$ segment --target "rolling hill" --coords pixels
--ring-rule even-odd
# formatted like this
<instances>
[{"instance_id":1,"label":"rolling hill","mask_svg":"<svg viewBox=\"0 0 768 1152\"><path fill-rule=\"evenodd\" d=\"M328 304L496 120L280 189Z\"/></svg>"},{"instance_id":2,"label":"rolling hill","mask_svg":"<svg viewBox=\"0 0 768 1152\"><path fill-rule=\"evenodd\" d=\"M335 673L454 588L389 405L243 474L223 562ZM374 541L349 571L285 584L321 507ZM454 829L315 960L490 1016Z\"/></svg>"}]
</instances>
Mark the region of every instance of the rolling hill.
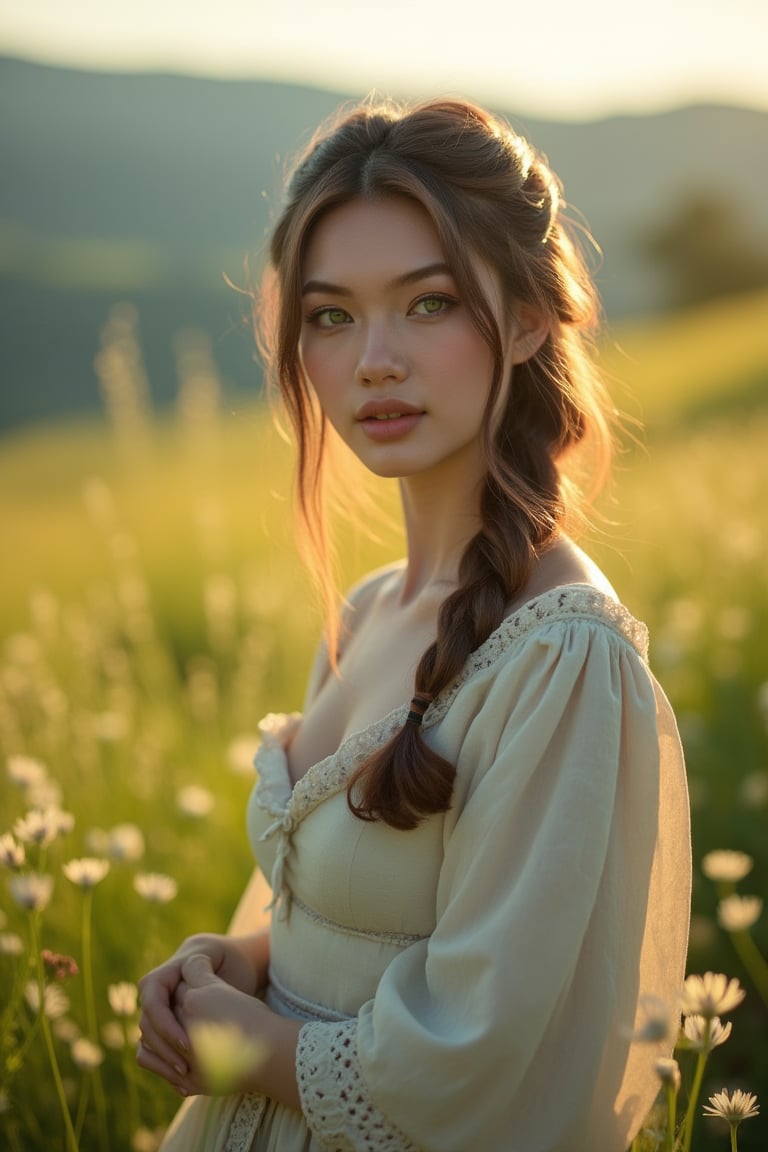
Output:
<instances>
[{"instance_id":1,"label":"rolling hill","mask_svg":"<svg viewBox=\"0 0 768 1152\"><path fill-rule=\"evenodd\" d=\"M180 328L202 328L209 332L226 387L232 394L257 392L260 383L247 328L247 301L225 285L225 276L243 284L245 255L257 269L271 218L277 209L284 168L315 125L344 99L344 94L257 81L221 81L180 76L85 73L0 58L0 154L4 159L0 196L0 430L97 406L98 388L92 362L112 303L126 298L136 303L155 401L162 406L176 392L172 336ZM642 257L642 237L691 193L703 190L735 206L740 227L759 246L768 244L768 113L736 108L692 106L649 117L623 117L584 123L552 123L499 109L545 152L564 182L567 197L584 216L605 254L598 278L610 319L659 311L668 299L662 271Z\"/></svg>"}]
</instances>

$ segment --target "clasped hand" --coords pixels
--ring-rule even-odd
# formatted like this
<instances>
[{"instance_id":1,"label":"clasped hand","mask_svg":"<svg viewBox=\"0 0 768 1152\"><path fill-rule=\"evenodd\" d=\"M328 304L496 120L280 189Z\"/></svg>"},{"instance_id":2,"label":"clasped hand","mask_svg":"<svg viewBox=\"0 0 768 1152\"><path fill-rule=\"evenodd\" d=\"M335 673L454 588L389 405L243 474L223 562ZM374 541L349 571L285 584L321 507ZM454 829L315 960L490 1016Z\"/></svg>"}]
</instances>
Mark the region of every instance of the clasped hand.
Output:
<instances>
[{"instance_id":1,"label":"clasped hand","mask_svg":"<svg viewBox=\"0 0 768 1152\"><path fill-rule=\"evenodd\" d=\"M208 1091L203 1073L197 1065L190 1039L190 1031L198 1023L234 1024L248 1037L258 1039L264 1030L269 1011L254 994L265 981L266 973L259 971L243 943L226 937L205 934L189 938L169 960L143 977L139 982L142 1009L140 1019L141 1038L137 1050L137 1060L140 1066L163 1077L184 1096ZM256 1087L246 1084L232 1086L243 1089Z\"/></svg>"}]
</instances>

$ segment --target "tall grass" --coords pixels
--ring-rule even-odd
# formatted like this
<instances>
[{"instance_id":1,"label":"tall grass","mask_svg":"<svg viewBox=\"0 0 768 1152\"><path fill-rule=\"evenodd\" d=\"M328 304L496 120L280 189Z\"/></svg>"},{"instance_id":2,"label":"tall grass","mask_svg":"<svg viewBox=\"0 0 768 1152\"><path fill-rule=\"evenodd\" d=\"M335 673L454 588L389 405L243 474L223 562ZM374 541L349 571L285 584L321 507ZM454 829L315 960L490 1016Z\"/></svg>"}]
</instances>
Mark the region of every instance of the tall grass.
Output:
<instances>
[{"instance_id":1,"label":"tall grass","mask_svg":"<svg viewBox=\"0 0 768 1152\"><path fill-rule=\"evenodd\" d=\"M150 1148L177 1102L170 1091L137 1071L131 1059L135 1013L116 1013L109 985L133 982L192 930L223 928L252 867L242 822L257 722L266 711L298 708L321 621L293 544L290 507L290 454L261 408L226 409L204 342L189 334L181 340L179 404L173 416L158 421L149 408L132 316L123 310L112 318L99 362L108 421L36 430L6 440L0 457L4 554L0 577L0 730L2 837L30 808L52 804L73 815L74 826L41 845L26 840L26 868L55 878L50 901L38 910L22 908L4 884L0 896L0 1010L3 1014L0 1138L12 1150ZM768 889L768 414L765 297L623 332L604 357L609 374L629 378L649 425L648 444L621 459L614 501L603 509L615 525L586 541L632 610L652 627L652 662L677 710L689 765L696 861L715 848L741 849L755 860L739 890L760 895ZM738 1086L768 1100L768 1017L746 955L717 923L718 887L696 870L690 971L728 971L748 990L730 1037L708 1063L702 1093ZM345 581L400 552L399 532L382 530L382 539L341 540ZM67 879L62 865L83 857L107 861L110 870L90 889ZM73 957L79 971L58 985L39 959L42 948ZM766 1120L756 1117L738 1131L742 1152L766 1146ZM696 1152L728 1146L716 1119L696 1132ZM38 1011L46 986L64 991L69 1004ZM768 944L764 915L748 935L765 956ZM379 486L375 498L386 510L395 508L393 492Z\"/></svg>"}]
</instances>

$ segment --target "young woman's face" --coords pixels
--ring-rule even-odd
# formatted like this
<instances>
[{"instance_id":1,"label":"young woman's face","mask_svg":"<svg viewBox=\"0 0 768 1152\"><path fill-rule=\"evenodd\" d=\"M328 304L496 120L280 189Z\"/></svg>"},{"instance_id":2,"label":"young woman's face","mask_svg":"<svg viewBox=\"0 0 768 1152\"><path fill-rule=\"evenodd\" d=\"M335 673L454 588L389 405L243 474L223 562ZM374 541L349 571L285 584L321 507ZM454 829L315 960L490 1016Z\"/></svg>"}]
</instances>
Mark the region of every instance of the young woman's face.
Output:
<instances>
[{"instance_id":1,"label":"young woman's face","mask_svg":"<svg viewBox=\"0 0 768 1152\"><path fill-rule=\"evenodd\" d=\"M480 440L482 419L492 381L492 352L473 324L449 269L435 229L425 209L404 197L375 200L356 200L329 211L315 226L309 238L303 269L303 319L300 349L301 363L324 411L340 436L371 471L382 476L405 478L431 472L448 477L447 468L474 481L484 472ZM488 266L478 265L481 284L501 323L503 312L496 276Z\"/></svg>"}]
</instances>

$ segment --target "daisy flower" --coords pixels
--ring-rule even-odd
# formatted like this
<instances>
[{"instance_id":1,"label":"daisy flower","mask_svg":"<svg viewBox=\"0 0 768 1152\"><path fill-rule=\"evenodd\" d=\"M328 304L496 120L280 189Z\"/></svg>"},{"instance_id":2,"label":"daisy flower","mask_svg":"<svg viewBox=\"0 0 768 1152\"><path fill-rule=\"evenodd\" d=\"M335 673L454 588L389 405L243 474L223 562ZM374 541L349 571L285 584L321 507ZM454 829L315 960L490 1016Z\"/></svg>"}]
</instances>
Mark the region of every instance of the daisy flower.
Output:
<instances>
[{"instance_id":1,"label":"daisy flower","mask_svg":"<svg viewBox=\"0 0 768 1152\"><path fill-rule=\"evenodd\" d=\"M728 1013L741 1003L746 994L736 978L730 980L725 975L706 972L703 976L695 975L688 976L684 983L681 1001L683 1015L697 1014L709 1019Z\"/></svg>"},{"instance_id":2,"label":"daisy flower","mask_svg":"<svg viewBox=\"0 0 768 1152\"><path fill-rule=\"evenodd\" d=\"M754 1117L760 1114L756 1096L736 1088L731 1094L725 1089L709 1097L709 1105L704 1105L703 1114L724 1119L733 1127L737 1127L742 1120Z\"/></svg>"}]
</instances>

